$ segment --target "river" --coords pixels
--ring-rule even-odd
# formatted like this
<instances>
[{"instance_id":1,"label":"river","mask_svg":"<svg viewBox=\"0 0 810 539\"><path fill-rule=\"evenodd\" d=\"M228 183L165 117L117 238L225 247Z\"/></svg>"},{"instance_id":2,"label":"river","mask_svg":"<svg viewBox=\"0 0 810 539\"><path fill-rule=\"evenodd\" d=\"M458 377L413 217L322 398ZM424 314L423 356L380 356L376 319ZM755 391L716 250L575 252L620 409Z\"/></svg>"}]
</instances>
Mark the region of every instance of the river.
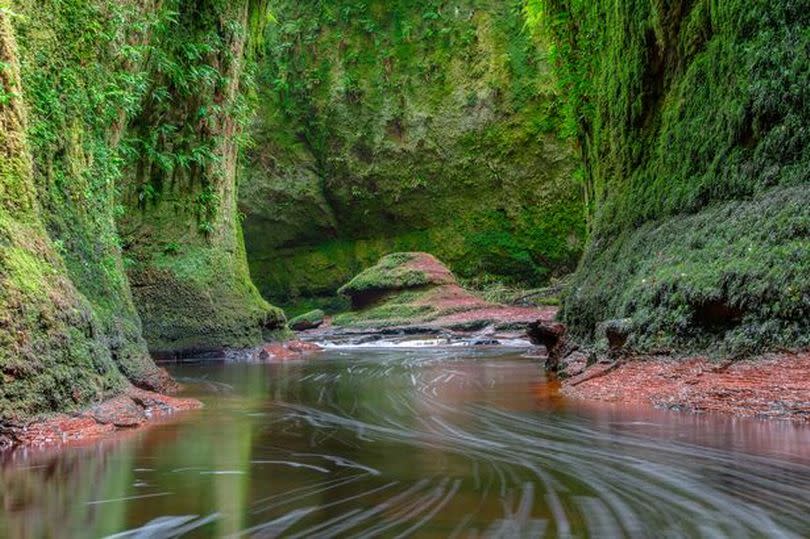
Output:
<instances>
[{"instance_id":1,"label":"river","mask_svg":"<svg viewBox=\"0 0 810 539\"><path fill-rule=\"evenodd\" d=\"M0 537L597 537L810 537L810 426L566 401L521 348L446 348L332 349L309 361L268 364L189 363L169 369L206 408L142 430L58 452L19 451L0 465Z\"/></svg>"}]
</instances>

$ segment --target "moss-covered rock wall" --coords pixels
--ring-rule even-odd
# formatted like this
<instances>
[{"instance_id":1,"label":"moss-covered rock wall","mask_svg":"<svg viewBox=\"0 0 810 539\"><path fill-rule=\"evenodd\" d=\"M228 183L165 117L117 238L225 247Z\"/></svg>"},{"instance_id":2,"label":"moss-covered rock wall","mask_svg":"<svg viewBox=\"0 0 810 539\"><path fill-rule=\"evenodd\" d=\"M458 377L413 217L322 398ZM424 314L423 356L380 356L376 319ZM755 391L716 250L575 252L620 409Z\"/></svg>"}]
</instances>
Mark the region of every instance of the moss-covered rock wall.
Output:
<instances>
[{"instance_id":1,"label":"moss-covered rock wall","mask_svg":"<svg viewBox=\"0 0 810 539\"><path fill-rule=\"evenodd\" d=\"M583 152L590 203L592 236L563 308L563 317L580 339L592 340L601 321L628 318L634 328L629 344L639 350L674 349L719 349L736 353L781 347L799 347L810 344L810 150L808 127L810 116L810 15L805 2L727 0L622 1L530 0L527 7L532 21L545 25L555 40L553 54L567 104L567 124L577 131Z\"/></svg>"},{"instance_id":2,"label":"moss-covered rock wall","mask_svg":"<svg viewBox=\"0 0 810 539\"><path fill-rule=\"evenodd\" d=\"M283 316L261 299L249 279L235 203L236 157L243 143L240 126L247 113L239 80L248 37L263 25L267 5L262 1L231 2L66 0L0 0L0 305L0 433L8 421L23 421L48 412L72 410L123 391L131 384L161 391L174 386L167 374L153 363L148 350L258 345L265 330L283 324ZM173 175L166 156L184 160Z\"/></svg>"},{"instance_id":3,"label":"moss-covered rock wall","mask_svg":"<svg viewBox=\"0 0 810 539\"><path fill-rule=\"evenodd\" d=\"M584 215L573 147L560 139L556 88L544 55L544 46L524 30L521 1L456 0L444 1L323 0L316 2L277 1L271 3L278 20L269 29L258 79L260 113L254 126L255 141L240 190L240 209L246 214L245 233L252 276L265 296L287 304L314 296L332 295L339 286L382 255L394 251L427 251L437 255L462 277L538 283L575 266L584 236Z\"/></svg>"},{"instance_id":4,"label":"moss-covered rock wall","mask_svg":"<svg viewBox=\"0 0 810 539\"><path fill-rule=\"evenodd\" d=\"M124 209L119 219L134 294L143 322L144 334L153 352L180 353L259 344L265 333L282 328L284 315L263 300L250 280L240 226L236 212L237 160L242 141L242 126L249 114L242 85L251 12L263 4L245 0L234 2L177 0L163 4L164 15L151 29L149 53L145 68L150 85L141 108L129 121L127 133L134 158L129 164L122 191Z\"/></svg>"},{"instance_id":5,"label":"moss-covered rock wall","mask_svg":"<svg viewBox=\"0 0 810 539\"><path fill-rule=\"evenodd\" d=\"M92 27L108 30L106 15L88 2L65 2L43 10L37 1L0 5L0 146L2 153L0 196L0 421L17 420L56 410L68 410L106 397L124 388L128 381L145 388L164 389L169 378L153 364L140 333L140 325L123 272L113 221L114 193L111 182L116 166L107 160L114 151L108 122L116 120L118 112L114 98L106 99L102 88L113 90L115 82L101 77L107 49L122 34L112 31L100 48L77 39Z\"/></svg>"}]
</instances>

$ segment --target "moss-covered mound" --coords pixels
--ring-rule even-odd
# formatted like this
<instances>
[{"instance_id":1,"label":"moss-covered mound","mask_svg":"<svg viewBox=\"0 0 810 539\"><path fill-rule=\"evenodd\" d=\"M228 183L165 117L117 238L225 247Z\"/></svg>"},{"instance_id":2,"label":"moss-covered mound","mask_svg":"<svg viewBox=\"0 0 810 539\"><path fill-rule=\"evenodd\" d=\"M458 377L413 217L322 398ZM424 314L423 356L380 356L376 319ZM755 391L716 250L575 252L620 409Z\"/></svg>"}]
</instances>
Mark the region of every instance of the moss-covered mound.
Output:
<instances>
[{"instance_id":1,"label":"moss-covered mound","mask_svg":"<svg viewBox=\"0 0 810 539\"><path fill-rule=\"evenodd\" d=\"M810 212L810 135L807 128L810 112L810 13L802 2L684 1L667 2L534 0L529 3L557 41L557 65L568 101L570 123L577 129L583 150L592 217L592 236L564 304L563 318L577 337L591 342L601 321L627 318L635 328L629 342L635 349L722 350L738 352L810 345Z\"/></svg>"},{"instance_id":2,"label":"moss-covered mound","mask_svg":"<svg viewBox=\"0 0 810 539\"><path fill-rule=\"evenodd\" d=\"M580 185L574 181L576 157L570 144L560 140L556 89L547 65L545 48L523 30L522 0L495 2L488 0L336 0L305 2L283 0L273 4L279 22L269 29L266 54L257 77L261 107L254 131L256 141L240 190L240 207L246 216L244 225L251 272L264 296L287 305L314 296L331 296L341 284L391 251L424 251L436 254L463 278L487 276L503 281L542 283L554 274L573 270L583 245L584 223Z\"/></svg>"},{"instance_id":3,"label":"moss-covered mound","mask_svg":"<svg viewBox=\"0 0 810 539\"><path fill-rule=\"evenodd\" d=\"M430 254L414 252L410 253L397 253L385 256L375 265L363 271L340 289L339 293L349 297L353 306L352 311L335 316L334 326L356 328L377 328L397 326L429 326L452 329L480 329L487 326L515 327L527 324L545 316L539 309L506 307L489 303L462 288L448 268Z\"/></svg>"},{"instance_id":4,"label":"moss-covered mound","mask_svg":"<svg viewBox=\"0 0 810 539\"><path fill-rule=\"evenodd\" d=\"M323 324L325 320L325 315L324 311L316 309L305 313L289 320L288 324L290 329L295 331L299 331L317 328Z\"/></svg>"},{"instance_id":5,"label":"moss-covered mound","mask_svg":"<svg viewBox=\"0 0 810 539\"><path fill-rule=\"evenodd\" d=\"M450 271L434 257L426 253L395 253L384 257L373 267L366 269L338 290L338 294L343 294L349 297L353 308L361 308L373 303L383 296L392 293L396 293L411 289L416 289L446 285L457 284L456 279Z\"/></svg>"},{"instance_id":6,"label":"moss-covered mound","mask_svg":"<svg viewBox=\"0 0 810 539\"><path fill-rule=\"evenodd\" d=\"M624 231L601 249L589 251L566 299L564 319L581 334L605 320L629 318L632 322L628 346L642 350L668 349L685 350L702 350L720 347L728 352L756 350L775 346L798 347L810 345L810 207L810 189L798 187L772 190L749 201L734 201L713 205L695 214L649 222L637 229ZM584 270L588 266L610 271Z\"/></svg>"}]
</instances>

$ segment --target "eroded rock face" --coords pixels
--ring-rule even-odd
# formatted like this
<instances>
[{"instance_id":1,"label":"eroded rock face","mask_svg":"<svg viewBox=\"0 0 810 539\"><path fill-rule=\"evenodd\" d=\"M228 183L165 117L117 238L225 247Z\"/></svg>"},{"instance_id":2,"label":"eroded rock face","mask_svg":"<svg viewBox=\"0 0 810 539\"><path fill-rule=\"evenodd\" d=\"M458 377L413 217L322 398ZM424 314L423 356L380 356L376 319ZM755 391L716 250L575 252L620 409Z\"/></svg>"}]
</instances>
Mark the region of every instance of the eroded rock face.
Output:
<instances>
[{"instance_id":1,"label":"eroded rock face","mask_svg":"<svg viewBox=\"0 0 810 539\"><path fill-rule=\"evenodd\" d=\"M597 332L605 336L608 346L610 356L616 356L620 355L627 343L631 335L633 328L633 320L629 319L619 319L606 321L598 325Z\"/></svg>"},{"instance_id":2,"label":"eroded rock face","mask_svg":"<svg viewBox=\"0 0 810 539\"><path fill-rule=\"evenodd\" d=\"M15 0L10 10L6 1L0 9L0 360L0 433L9 443L3 422L28 421L49 413L75 413L137 387L157 391L171 390L175 385L166 371L158 368L150 356L144 333L156 349L190 346L261 342L263 331L284 325L283 314L267 305L250 282L235 207L236 120L230 107L237 99L245 32L237 27L246 24L248 0L224 3L207 0L183 4L183 21L176 20L172 3L95 0L60 2ZM228 83L192 84L194 96L185 102L163 90L175 84L150 60L174 54L173 75L189 78L215 69ZM192 41L200 40L221 31L219 52L180 59ZM203 121L199 117L203 96L220 106ZM168 124L173 120L200 137L186 137ZM124 212L117 195L123 194L132 205ZM162 54L125 54L150 47ZM178 135L173 141L154 134L159 131ZM171 118L162 115L161 106L173 109ZM158 204L153 195L171 193ZM189 172L184 179L168 170ZM140 163L131 163L133 154L144 158ZM136 305L147 322L145 332Z\"/></svg>"},{"instance_id":3,"label":"eroded rock face","mask_svg":"<svg viewBox=\"0 0 810 539\"><path fill-rule=\"evenodd\" d=\"M265 302L251 281L236 207L240 122L235 111L239 106L250 6L249 0L219 1L180 2L175 15L153 32L151 45L162 52L153 57L169 58L187 84L176 84L160 62L147 60L144 71L163 98L146 98L139 112L128 120L127 131L143 146L121 182L122 200L127 209L118 219L119 230L124 239L130 280L150 351L164 355L179 355L259 345L269 331L280 330L286 322L282 312ZM218 84L189 83L198 72L215 73ZM207 48L204 55L186 55L183 49ZM156 138L151 135L157 131L166 134ZM166 160L177 162L167 166Z\"/></svg>"},{"instance_id":4,"label":"eroded rock face","mask_svg":"<svg viewBox=\"0 0 810 539\"><path fill-rule=\"evenodd\" d=\"M262 64L261 108L254 133L257 142L240 185L240 209L246 216L244 227L251 273L262 293L273 301L294 304L297 298L328 297L341 285L391 251L426 251L436 255L459 276L469 279L483 272L506 280L539 282L575 267L584 235L584 216L580 185L571 180L577 163L571 145L557 135L560 119L545 50L524 29L521 0L382 2L375 0L337 0L327 7L314 2L283 0L273 5L281 23L269 29L267 54ZM283 88L272 81L285 80Z\"/></svg>"},{"instance_id":5,"label":"eroded rock face","mask_svg":"<svg viewBox=\"0 0 810 539\"><path fill-rule=\"evenodd\" d=\"M127 377L146 386L152 381L149 374L158 370L149 358L138 331L136 316L126 310L126 298L111 296L105 311L82 294L85 282L79 281L68 263L71 258L60 253L57 242L68 237L55 234L48 225L53 222L53 216L46 212L51 194L40 189L36 180L37 167L28 121L25 82L33 73L38 41L28 42L26 50L18 47L12 16L8 10L0 9L0 90L5 98L0 101L0 256L0 439L0 445L10 445L10 436L3 424L55 411L72 410L119 392L127 387ZM78 195L67 207L61 207L60 216L88 210L91 201ZM71 236L79 244L82 235L101 223L85 222L85 227ZM111 328L116 321L120 326L134 324L132 334ZM112 256L108 272L118 276L116 264L120 259ZM104 282L98 284L102 295L108 291ZM116 347L116 338L123 334L127 336ZM14 10L33 6L22 3Z\"/></svg>"},{"instance_id":6,"label":"eroded rock face","mask_svg":"<svg viewBox=\"0 0 810 539\"><path fill-rule=\"evenodd\" d=\"M12 423L4 423L0 420L0 451L18 446L58 446L109 435L117 431L130 429L144 425L151 420L202 407L202 403L194 399L177 398L130 387L115 397L82 410L68 414L62 413L53 414L35 421L20 421Z\"/></svg>"},{"instance_id":7,"label":"eroded rock face","mask_svg":"<svg viewBox=\"0 0 810 539\"><path fill-rule=\"evenodd\" d=\"M810 214L810 157L807 124L810 113L807 85L810 56L796 53L810 48L807 11L801 2L728 0L713 3L680 1L637 3L608 0L542 2L544 21L571 21L549 29L562 46L559 67L568 83L560 92L576 112L585 163L585 186L592 199L591 236L560 313L574 338L589 346L601 338L599 322L632 317L635 330L625 346L640 352L663 350L719 351L740 356L762 350L810 346L810 244L806 228ZM623 338L614 333L614 344Z\"/></svg>"}]
</instances>

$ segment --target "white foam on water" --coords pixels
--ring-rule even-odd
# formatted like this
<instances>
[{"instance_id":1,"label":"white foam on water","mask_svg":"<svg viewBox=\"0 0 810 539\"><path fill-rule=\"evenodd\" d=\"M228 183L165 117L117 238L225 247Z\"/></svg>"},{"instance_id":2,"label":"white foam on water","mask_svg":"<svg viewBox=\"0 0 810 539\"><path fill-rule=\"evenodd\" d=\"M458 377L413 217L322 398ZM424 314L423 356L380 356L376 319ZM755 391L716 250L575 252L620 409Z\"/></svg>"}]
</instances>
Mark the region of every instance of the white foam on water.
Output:
<instances>
[{"instance_id":1,"label":"white foam on water","mask_svg":"<svg viewBox=\"0 0 810 539\"><path fill-rule=\"evenodd\" d=\"M436 348L525 348L533 346L529 339L511 338L485 337L478 338L472 337L467 339L439 337L440 338L418 338L398 340L388 339L382 339L369 342L356 343L328 341L328 340L316 342L317 345L325 349L337 350L344 349L413 349ZM485 340L487 339L497 340L497 344L477 344L475 340Z\"/></svg>"}]
</instances>

